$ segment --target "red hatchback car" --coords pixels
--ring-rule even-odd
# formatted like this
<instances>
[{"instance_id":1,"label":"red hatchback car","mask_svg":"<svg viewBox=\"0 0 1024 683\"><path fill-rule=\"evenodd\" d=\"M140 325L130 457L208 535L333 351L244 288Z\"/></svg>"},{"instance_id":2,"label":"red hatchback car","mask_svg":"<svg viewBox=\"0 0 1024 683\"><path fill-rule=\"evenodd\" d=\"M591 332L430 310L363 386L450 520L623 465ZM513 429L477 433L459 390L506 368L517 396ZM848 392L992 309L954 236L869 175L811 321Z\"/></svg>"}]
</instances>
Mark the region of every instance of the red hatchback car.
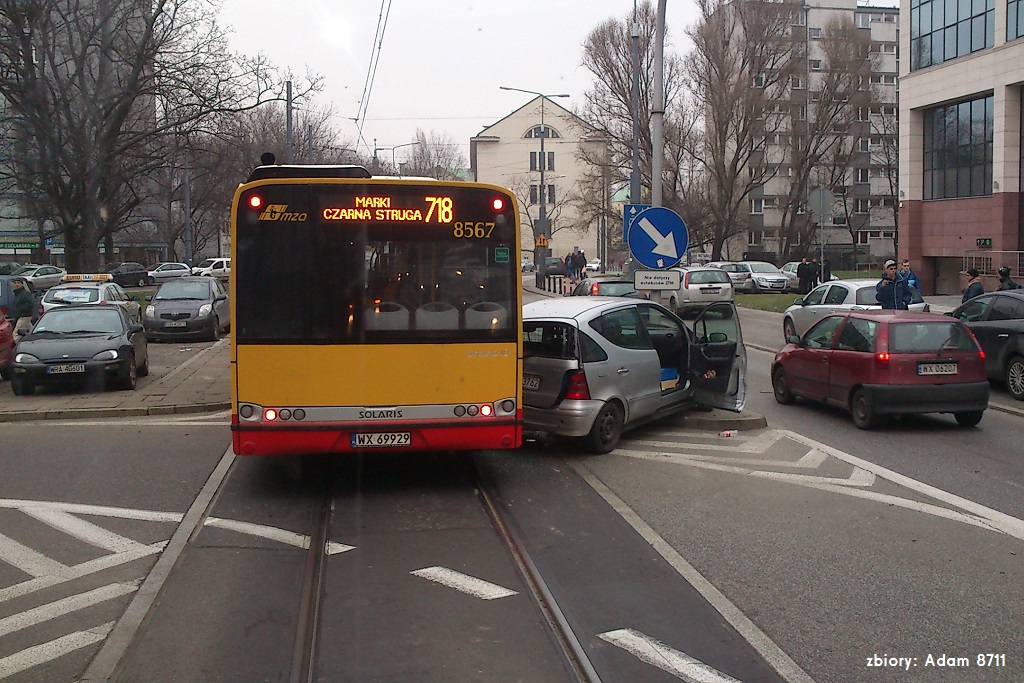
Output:
<instances>
[{"instance_id":1,"label":"red hatchback car","mask_svg":"<svg viewBox=\"0 0 1024 683\"><path fill-rule=\"evenodd\" d=\"M961 321L937 314L884 310L863 310L837 313L824 318L806 332L803 337L790 337L786 346L778 351L772 366L772 380L775 398L781 404L792 404L797 396L817 400L849 410L856 427L868 430L877 425L882 415L934 413L952 413L961 427L977 426L988 404L989 387L985 373L984 353L973 335Z\"/></svg>"}]
</instances>

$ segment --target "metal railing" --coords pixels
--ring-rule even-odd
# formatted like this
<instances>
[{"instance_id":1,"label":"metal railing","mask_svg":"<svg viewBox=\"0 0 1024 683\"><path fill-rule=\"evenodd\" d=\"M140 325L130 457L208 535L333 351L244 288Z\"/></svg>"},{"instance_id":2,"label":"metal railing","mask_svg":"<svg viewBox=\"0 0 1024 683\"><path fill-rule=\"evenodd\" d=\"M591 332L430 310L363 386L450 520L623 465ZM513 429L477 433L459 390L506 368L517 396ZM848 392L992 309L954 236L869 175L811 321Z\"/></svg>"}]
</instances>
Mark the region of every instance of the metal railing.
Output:
<instances>
[{"instance_id":1,"label":"metal railing","mask_svg":"<svg viewBox=\"0 0 1024 683\"><path fill-rule=\"evenodd\" d=\"M976 268L981 275L997 275L998 268L1005 266L1010 268L1012 278L1024 276L1024 252L1018 251L967 250L963 257L963 264L962 271L966 272L969 268Z\"/></svg>"}]
</instances>

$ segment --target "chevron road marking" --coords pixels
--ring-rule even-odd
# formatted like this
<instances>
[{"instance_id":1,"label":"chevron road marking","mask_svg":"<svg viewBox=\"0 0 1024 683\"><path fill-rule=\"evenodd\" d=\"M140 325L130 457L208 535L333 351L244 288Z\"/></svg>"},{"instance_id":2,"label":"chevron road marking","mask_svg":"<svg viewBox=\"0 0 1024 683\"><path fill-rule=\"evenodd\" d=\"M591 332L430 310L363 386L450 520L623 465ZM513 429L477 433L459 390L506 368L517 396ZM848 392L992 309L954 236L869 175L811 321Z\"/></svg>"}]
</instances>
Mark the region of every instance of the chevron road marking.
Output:
<instances>
[{"instance_id":1,"label":"chevron road marking","mask_svg":"<svg viewBox=\"0 0 1024 683\"><path fill-rule=\"evenodd\" d=\"M631 455L635 454L640 458L645 454L663 456L670 459L675 458L708 462L727 462L735 464L811 469L816 469L827 460L828 455L818 449L813 448L796 461L734 458L723 458L719 456L704 456L686 453L657 453L626 447L618 447L615 452L619 454ZM665 442L642 442L646 445L659 445L680 447L679 443L672 444ZM692 444L685 444L686 449L690 448ZM695 444L702 447L704 444Z\"/></svg>"},{"instance_id":2,"label":"chevron road marking","mask_svg":"<svg viewBox=\"0 0 1024 683\"><path fill-rule=\"evenodd\" d=\"M727 675L682 652L675 650L652 638L632 629L620 629L599 634L600 638L629 652L642 661L665 671L689 683L741 683L736 679Z\"/></svg>"},{"instance_id":3,"label":"chevron road marking","mask_svg":"<svg viewBox=\"0 0 1024 683\"><path fill-rule=\"evenodd\" d=\"M112 584L83 593L65 598L0 619L0 636L4 636L56 618L69 613L85 609L101 603L133 592L137 590L137 585L133 584Z\"/></svg>"},{"instance_id":4,"label":"chevron road marking","mask_svg":"<svg viewBox=\"0 0 1024 683\"><path fill-rule=\"evenodd\" d=\"M30 647L12 655L0 659L0 677L7 678L39 665L47 663L74 651L100 642L105 639L112 629L115 622L110 622L86 631L80 631L72 633L46 643Z\"/></svg>"}]
</instances>

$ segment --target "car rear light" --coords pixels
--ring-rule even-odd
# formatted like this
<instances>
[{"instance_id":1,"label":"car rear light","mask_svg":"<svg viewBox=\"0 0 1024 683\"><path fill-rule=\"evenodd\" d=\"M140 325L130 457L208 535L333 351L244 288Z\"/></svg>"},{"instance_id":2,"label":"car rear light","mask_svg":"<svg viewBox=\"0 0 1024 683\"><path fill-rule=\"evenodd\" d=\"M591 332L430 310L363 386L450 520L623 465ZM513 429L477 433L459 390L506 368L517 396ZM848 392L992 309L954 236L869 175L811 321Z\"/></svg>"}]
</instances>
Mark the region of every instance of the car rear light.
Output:
<instances>
[{"instance_id":1,"label":"car rear light","mask_svg":"<svg viewBox=\"0 0 1024 683\"><path fill-rule=\"evenodd\" d=\"M599 285L596 283L592 285L591 290L591 294L594 295L598 295L599 293Z\"/></svg>"},{"instance_id":2,"label":"car rear light","mask_svg":"<svg viewBox=\"0 0 1024 683\"><path fill-rule=\"evenodd\" d=\"M876 354L876 360L881 363L888 363L890 360L890 354L887 352L880 352Z\"/></svg>"},{"instance_id":3,"label":"car rear light","mask_svg":"<svg viewBox=\"0 0 1024 683\"><path fill-rule=\"evenodd\" d=\"M568 380L565 398L573 400L588 400L591 398L584 370L578 370L573 372L568 376Z\"/></svg>"},{"instance_id":4,"label":"car rear light","mask_svg":"<svg viewBox=\"0 0 1024 683\"><path fill-rule=\"evenodd\" d=\"M684 289L688 289L690 277L690 273L688 272L684 274L683 281L682 285Z\"/></svg>"}]
</instances>

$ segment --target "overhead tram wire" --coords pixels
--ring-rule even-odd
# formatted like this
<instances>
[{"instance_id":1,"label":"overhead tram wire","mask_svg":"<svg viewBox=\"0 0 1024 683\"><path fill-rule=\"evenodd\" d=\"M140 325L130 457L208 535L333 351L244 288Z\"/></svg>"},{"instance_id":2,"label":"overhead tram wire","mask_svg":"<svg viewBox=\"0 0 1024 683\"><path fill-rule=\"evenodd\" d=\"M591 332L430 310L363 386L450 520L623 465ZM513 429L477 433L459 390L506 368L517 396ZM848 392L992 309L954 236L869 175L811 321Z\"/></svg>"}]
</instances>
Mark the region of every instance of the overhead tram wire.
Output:
<instances>
[{"instance_id":1,"label":"overhead tram wire","mask_svg":"<svg viewBox=\"0 0 1024 683\"><path fill-rule=\"evenodd\" d=\"M360 102L360 108L357 112L357 129L359 138L364 140L362 133L363 127L379 59L383 40L390 12L391 0L381 0L381 9L378 19L377 29L371 51L371 55L363 92Z\"/></svg>"}]
</instances>

